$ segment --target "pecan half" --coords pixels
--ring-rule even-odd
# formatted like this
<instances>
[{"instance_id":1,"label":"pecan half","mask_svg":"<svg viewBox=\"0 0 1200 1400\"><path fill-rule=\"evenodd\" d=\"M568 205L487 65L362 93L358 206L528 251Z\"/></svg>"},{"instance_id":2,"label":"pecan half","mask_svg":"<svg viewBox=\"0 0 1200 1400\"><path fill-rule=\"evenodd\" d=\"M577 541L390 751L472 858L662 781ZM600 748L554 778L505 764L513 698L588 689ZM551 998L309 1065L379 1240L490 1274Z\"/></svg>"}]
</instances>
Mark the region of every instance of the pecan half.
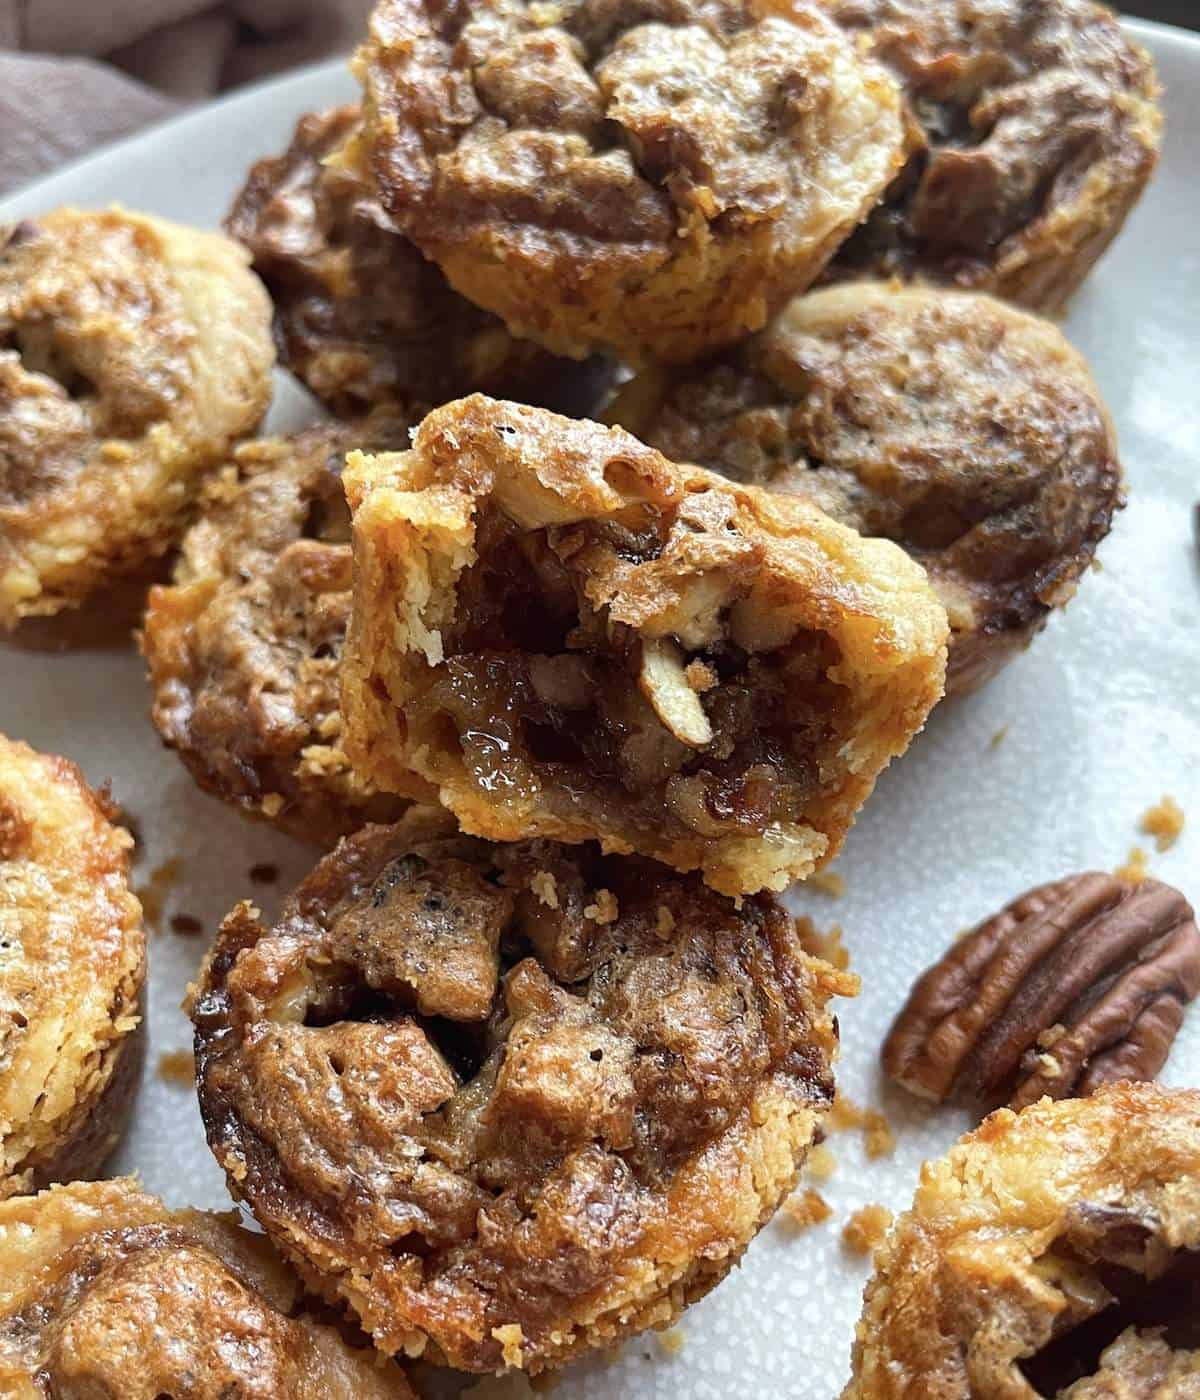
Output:
<instances>
[{"instance_id":1,"label":"pecan half","mask_svg":"<svg viewBox=\"0 0 1200 1400\"><path fill-rule=\"evenodd\" d=\"M943 1102L957 1086L991 1100L1004 1096L1018 1109L1042 1097L1087 1096L1101 1083L1154 1078L1165 1062L1188 1003L1200 992L1200 936L1191 906L1178 891L1153 879L1134 885L1107 874L1087 872L1032 889L962 939L916 983L885 1042L881 1057L887 1074L917 1095Z\"/></svg>"}]
</instances>

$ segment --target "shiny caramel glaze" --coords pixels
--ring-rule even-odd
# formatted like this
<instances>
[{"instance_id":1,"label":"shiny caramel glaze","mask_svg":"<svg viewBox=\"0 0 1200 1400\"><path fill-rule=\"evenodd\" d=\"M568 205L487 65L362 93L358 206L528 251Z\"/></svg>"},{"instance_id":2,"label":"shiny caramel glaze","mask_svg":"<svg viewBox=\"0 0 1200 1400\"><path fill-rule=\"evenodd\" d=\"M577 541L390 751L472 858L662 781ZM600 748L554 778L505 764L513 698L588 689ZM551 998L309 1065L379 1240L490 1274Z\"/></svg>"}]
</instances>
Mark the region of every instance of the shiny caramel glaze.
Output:
<instances>
[{"instance_id":1,"label":"shiny caramel glaze","mask_svg":"<svg viewBox=\"0 0 1200 1400\"><path fill-rule=\"evenodd\" d=\"M794 922L769 896L734 903L651 862L541 841L498 846L460 835L446 812L416 808L394 827L367 827L318 864L269 930L242 904L226 919L192 996L200 1100L210 1143L234 1190L315 1289L350 1306L383 1350L427 1354L464 1370L541 1369L672 1318L721 1280L791 1188L832 1096L836 1030L825 1004L855 982L803 953Z\"/></svg>"}]
</instances>

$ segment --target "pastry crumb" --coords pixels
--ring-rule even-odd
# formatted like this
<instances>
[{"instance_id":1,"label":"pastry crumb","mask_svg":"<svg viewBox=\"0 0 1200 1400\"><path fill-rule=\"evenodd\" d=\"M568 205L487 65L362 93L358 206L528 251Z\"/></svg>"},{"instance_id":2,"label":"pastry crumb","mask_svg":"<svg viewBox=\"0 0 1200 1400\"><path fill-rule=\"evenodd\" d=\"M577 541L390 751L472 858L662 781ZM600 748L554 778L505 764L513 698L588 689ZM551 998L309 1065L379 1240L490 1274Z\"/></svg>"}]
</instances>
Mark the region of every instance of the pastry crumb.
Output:
<instances>
[{"instance_id":1,"label":"pastry crumb","mask_svg":"<svg viewBox=\"0 0 1200 1400\"><path fill-rule=\"evenodd\" d=\"M530 889L542 905L554 910L559 909L559 902L555 877L549 870L539 870L530 878Z\"/></svg>"},{"instance_id":2,"label":"pastry crumb","mask_svg":"<svg viewBox=\"0 0 1200 1400\"><path fill-rule=\"evenodd\" d=\"M519 1369L523 1364L524 1357L523 1350L524 1337L522 1327L517 1323L511 1323L492 1329L491 1336L501 1344L504 1365Z\"/></svg>"},{"instance_id":3,"label":"pastry crumb","mask_svg":"<svg viewBox=\"0 0 1200 1400\"><path fill-rule=\"evenodd\" d=\"M864 1146L867 1157L872 1160L892 1154L895 1147L894 1135L884 1114L878 1110L858 1106L843 1093L838 1092L827 1120L827 1126L832 1132L859 1130L863 1133Z\"/></svg>"},{"instance_id":4,"label":"pastry crumb","mask_svg":"<svg viewBox=\"0 0 1200 1400\"><path fill-rule=\"evenodd\" d=\"M1137 846L1132 846L1125 864L1119 867L1113 872L1117 878L1132 884L1139 884L1147 878L1148 872L1148 855L1144 848Z\"/></svg>"},{"instance_id":5,"label":"pastry crumb","mask_svg":"<svg viewBox=\"0 0 1200 1400\"><path fill-rule=\"evenodd\" d=\"M998 729L991 737L988 744L989 751L993 751L999 747L1006 739L1010 730L1010 726L1006 724Z\"/></svg>"},{"instance_id":6,"label":"pastry crumb","mask_svg":"<svg viewBox=\"0 0 1200 1400\"><path fill-rule=\"evenodd\" d=\"M610 890L602 888L596 891L594 902L586 907L583 912L585 917L601 925L615 923L619 916L619 906L616 898Z\"/></svg>"},{"instance_id":7,"label":"pastry crumb","mask_svg":"<svg viewBox=\"0 0 1200 1400\"><path fill-rule=\"evenodd\" d=\"M657 1333L657 1341L662 1350L669 1355L678 1355L684 1348L686 1341L686 1335L680 1327L673 1327L666 1331Z\"/></svg>"},{"instance_id":8,"label":"pastry crumb","mask_svg":"<svg viewBox=\"0 0 1200 1400\"><path fill-rule=\"evenodd\" d=\"M278 793L269 793L262 798L261 809L267 817L273 819L279 815L285 804L283 796Z\"/></svg>"},{"instance_id":9,"label":"pastry crumb","mask_svg":"<svg viewBox=\"0 0 1200 1400\"><path fill-rule=\"evenodd\" d=\"M690 662L683 672L690 688L699 695L705 693L717 685L719 678L717 674L709 665L697 659Z\"/></svg>"},{"instance_id":10,"label":"pastry crumb","mask_svg":"<svg viewBox=\"0 0 1200 1400\"><path fill-rule=\"evenodd\" d=\"M669 909L665 906L659 906L657 913L656 932L658 937L665 940L671 936L676 926L675 918Z\"/></svg>"},{"instance_id":11,"label":"pastry crumb","mask_svg":"<svg viewBox=\"0 0 1200 1400\"><path fill-rule=\"evenodd\" d=\"M1154 837L1156 848L1160 853L1168 850L1175 844L1185 825L1184 812L1172 795L1164 795L1159 803L1149 808L1141 817L1139 827L1142 832Z\"/></svg>"},{"instance_id":12,"label":"pastry crumb","mask_svg":"<svg viewBox=\"0 0 1200 1400\"><path fill-rule=\"evenodd\" d=\"M832 1177L836 1169L836 1159L830 1149L822 1144L813 1148L809 1154L805 1166L806 1174L812 1179L818 1181L825 1181Z\"/></svg>"},{"instance_id":13,"label":"pastry crumb","mask_svg":"<svg viewBox=\"0 0 1200 1400\"><path fill-rule=\"evenodd\" d=\"M826 870L817 872L808 879L808 885L819 892L834 898L840 898L845 894L847 886L844 877L835 871Z\"/></svg>"},{"instance_id":14,"label":"pastry crumb","mask_svg":"<svg viewBox=\"0 0 1200 1400\"><path fill-rule=\"evenodd\" d=\"M854 1212L844 1226L842 1232L842 1239L847 1248L857 1254L866 1256L873 1253L885 1239L893 1219L891 1211L882 1205L871 1203Z\"/></svg>"},{"instance_id":15,"label":"pastry crumb","mask_svg":"<svg viewBox=\"0 0 1200 1400\"><path fill-rule=\"evenodd\" d=\"M158 1061L158 1076L165 1081L179 1087L192 1088L195 1080L195 1064L193 1052L186 1048L160 1054Z\"/></svg>"},{"instance_id":16,"label":"pastry crumb","mask_svg":"<svg viewBox=\"0 0 1200 1400\"><path fill-rule=\"evenodd\" d=\"M848 970L850 963L849 954L842 942L843 930L840 925L833 925L826 931L819 930L807 916L799 916L796 921L797 933L806 952L822 959L841 971Z\"/></svg>"},{"instance_id":17,"label":"pastry crumb","mask_svg":"<svg viewBox=\"0 0 1200 1400\"><path fill-rule=\"evenodd\" d=\"M797 1231L806 1230L826 1220L832 1213L831 1209L819 1192L811 1188L805 1188L795 1193L784 1202L780 1209L783 1216Z\"/></svg>"}]
</instances>

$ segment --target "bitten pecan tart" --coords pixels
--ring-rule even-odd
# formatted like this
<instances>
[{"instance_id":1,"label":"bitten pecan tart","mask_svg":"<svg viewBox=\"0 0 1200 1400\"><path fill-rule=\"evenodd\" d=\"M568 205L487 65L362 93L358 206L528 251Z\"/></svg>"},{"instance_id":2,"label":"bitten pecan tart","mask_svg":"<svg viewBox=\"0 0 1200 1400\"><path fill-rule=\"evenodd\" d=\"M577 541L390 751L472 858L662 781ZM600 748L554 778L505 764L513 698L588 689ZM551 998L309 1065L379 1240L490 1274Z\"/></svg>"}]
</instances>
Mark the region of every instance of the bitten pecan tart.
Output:
<instances>
[{"instance_id":1,"label":"bitten pecan tart","mask_svg":"<svg viewBox=\"0 0 1200 1400\"><path fill-rule=\"evenodd\" d=\"M795 298L763 333L723 356L686 371L648 371L624 386L605 413L675 460L695 461L738 480L804 496L835 518L869 536L894 540L926 569L952 623L947 694L969 690L992 676L1044 626L1052 611L1069 600L1124 499L1116 435L1107 409L1084 361L1053 325L983 295L857 282Z\"/></svg>"},{"instance_id":2,"label":"bitten pecan tart","mask_svg":"<svg viewBox=\"0 0 1200 1400\"><path fill-rule=\"evenodd\" d=\"M829 12L893 71L905 89L913 139L908 164L876 211L840 251L829 272L833 278L898 275L979 288L1047 313L1060 310L1120 230L1156 167L1162 133L1159 86L1149 54L1124 34L1113 11L1090 0L822 0Z\"/></svg>"},{"instance_id":3,"label":"bitten pecan tart","mask_svg":"<svg viewBox=\"0 0 1200 1400\"><path fill-rule=\"evenodd\" d=\"M770 306L811 283L903 165L905 139L898 85L806 0L644 0L624 5L605 0L466 0L449 7L422 0L379 0L355 66L364 90L362 135L348 143L341 162L373 185L394 223L441 266L455 290L503 318L512 331L570 355L609 345L631 358L687 359L762 326Z\"/></svg>"},{"instance_id":4,"label":"bitten pecan tart","mask_svg":"<svg viewBox=\"0 0 1200 1400\"><path fill-rule=\"evenodd\" d=\"M356 586L342 682L346 749L359 772L382 789L437 797L471 833L503 840L545 836L650 856L682 870L699 869L711 886L731 895L784 887L832 857L883 766L904 749L943 690L946 618L922 571L890 542L862 539L803 500L734 484L699 468L677 466L621 430L475 396L429 414L406 454L350 458L344 480L353 513Z\"/></svg>"},{"instance_id":5,"label":"bitten pecan tart","mask_svg":"<svg viewBox=\"0 0 1200 1400\"><path fill-rule=\"evenodd\" d=\"M54 613L78 603L113 578L166 551L177 537L206 472L225 459L233 443L254 429L269 405L273 360L269 302L242 249L227 239L118 209L90 213L66 208L0 230L0 626L12 627L23 616Z\"/></svg>"},{"instance_id":6,"label":"bitten pecan tart","mask_svg":"<svg viewBox=\"0 0 1200 1400\"><path fill-rule=\"evenodd\" d=\"M116 825L105 797L90 790L74 765L0 736L0 1198L54 1181L97 1173L116 1144L128 1118L141 1062L140 1000L145 973L145 941L140 906L127 885L131 837Z\"/></svg>"},{"instance_id":7,"label":"bitten pecan tart","mask_svg":"<svg viewBox=\"0 0 1200 1400\"><path fill-rule=\"evenodd\" d=\"M282 1266L262 1237L240 1227L232 1216L170 1210L128 1178L89 1184L72 1184L0 1203L0 1391L17 1400L238 1400L414 1400L399 1365L385 1364L360 1336L356 1347L340 1331L309 1316L296 1278Z\"/></svg>"},{"instance_id":8,"label":"bitten pecan tart","mask_svg":"<svg viewBox=\"0 0 1200 1400\"><path fill-rule=\"evenodd\" d=\"M308 840L328 846L366 821L398 817L404 800L377 792L353 773L340 744L339 671L351 604L352 563L349 513L340 482L345 453L354 446L378 450L407 443L408 421L382 412L356 424L319 426L291 437L245 443L206 489L203 515L184 538L172 586L151 589L141 642L154 688L153 719L165 742L175 749L203 788Z\"/></svg>"},{"instance_id":9,"label":"bitten pecan tart","mask_svg":"<svg viewBox=\"0 0 1200 1400\"><path fill-rule=\"evenodd\" d=\"M857 983L802 951L797 923L768 895L734 903L650 861L546 842L494 845L460 835L448 813L416 808L394 827L369 827L344 841L295 892L270 930L245 903L224 922L192 997L200 1101L210 1143L230 1182L282 1251L331 1302L348 1304L384 1352L418 1354L468 1370L543 1369L651 1326L664 1326L722 1279L789 1191L832 1097L836 1029L826 1003Z\"/></svg>"},{"instance_id":10,"label":"bitten pecan tart","mask_svg":"<svg viewBox=\"0 0 1200 1400\"><path fill-rule=\"evenodd\" d=\"M938 1162L926 1163L914 1201L878 1254L854 1348L854 1374L842 1400L884 1400L936 1395L947 1400L1176 1400L1200 1394L1200 1094L1145 1083L1101 1087L1091 1098L1040 1102L1018 1113L1000 1109Z\"/></svg>"},{"instance_id":11,"label":"bitten pecan tart","mask_svg":"<svg viewBox=\"0 0 1200 1400\"><path fill-rule=\"evenodd\" d=\"M276 338L282 362L339 416L353 418L382 407L411 411L414 405L429 406L477 389L566 407L569 399L583 412L600 389L601 373L556 359L532 342L515 339L498 319L454 293L437 267L392 227L369 189L325 160L358 128L359 107L347 106L303 116L285 153L256 163L225 222L229 233L246 246L274 301Z\"/></svg>"}]
</instances>

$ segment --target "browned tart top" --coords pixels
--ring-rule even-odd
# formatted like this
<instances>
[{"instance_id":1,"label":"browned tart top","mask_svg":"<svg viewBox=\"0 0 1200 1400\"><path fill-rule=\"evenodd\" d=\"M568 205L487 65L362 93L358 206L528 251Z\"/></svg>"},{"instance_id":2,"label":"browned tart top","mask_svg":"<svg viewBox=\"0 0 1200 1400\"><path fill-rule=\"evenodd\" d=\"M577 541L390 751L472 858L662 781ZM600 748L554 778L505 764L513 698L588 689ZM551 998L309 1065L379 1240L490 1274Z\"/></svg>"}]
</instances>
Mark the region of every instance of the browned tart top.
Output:
<instances>
[{"instance_id":1,"label":"browned tart top","mask_svg":"<svg viewBox=\"0 0 1200 1400\"><path fill-rule=\"evenodd\" d=\"M38 1196L14 1198L0 1205L0 1391L16 1400L53 1396L68 1400L304 1400L412 1400L413 1393L397 1365L381 1366L375 1351L306 1316L301 1289L261 1238L238 1226L230 1217L170 1210L125 1179L58 1186Z\"/></svg>"},{"instance_id":2,"label":"browned tart top","mask_svg":"<svg viewBox=\"0 0 1200 1400\"><path fill-rule=\"evenodd\" d=\"M365 828L320 864L267 931L244 904L227 919L193 999L199 1086L210 1142L236 1191L315 1284L350 1303L384 1348L420 1350L428 1337L451 1364L475 1370L551 1365L576 1351L669 1318L720 1278L789 1188L830 1096L834 1030L824 1002L847 981L802 953L793 922L770 898L746 899L740 910L699 883L647 863L544 842L497 846L454 834L453 819L425 808L394 827Z\"/></svg>"}]
</instances>

